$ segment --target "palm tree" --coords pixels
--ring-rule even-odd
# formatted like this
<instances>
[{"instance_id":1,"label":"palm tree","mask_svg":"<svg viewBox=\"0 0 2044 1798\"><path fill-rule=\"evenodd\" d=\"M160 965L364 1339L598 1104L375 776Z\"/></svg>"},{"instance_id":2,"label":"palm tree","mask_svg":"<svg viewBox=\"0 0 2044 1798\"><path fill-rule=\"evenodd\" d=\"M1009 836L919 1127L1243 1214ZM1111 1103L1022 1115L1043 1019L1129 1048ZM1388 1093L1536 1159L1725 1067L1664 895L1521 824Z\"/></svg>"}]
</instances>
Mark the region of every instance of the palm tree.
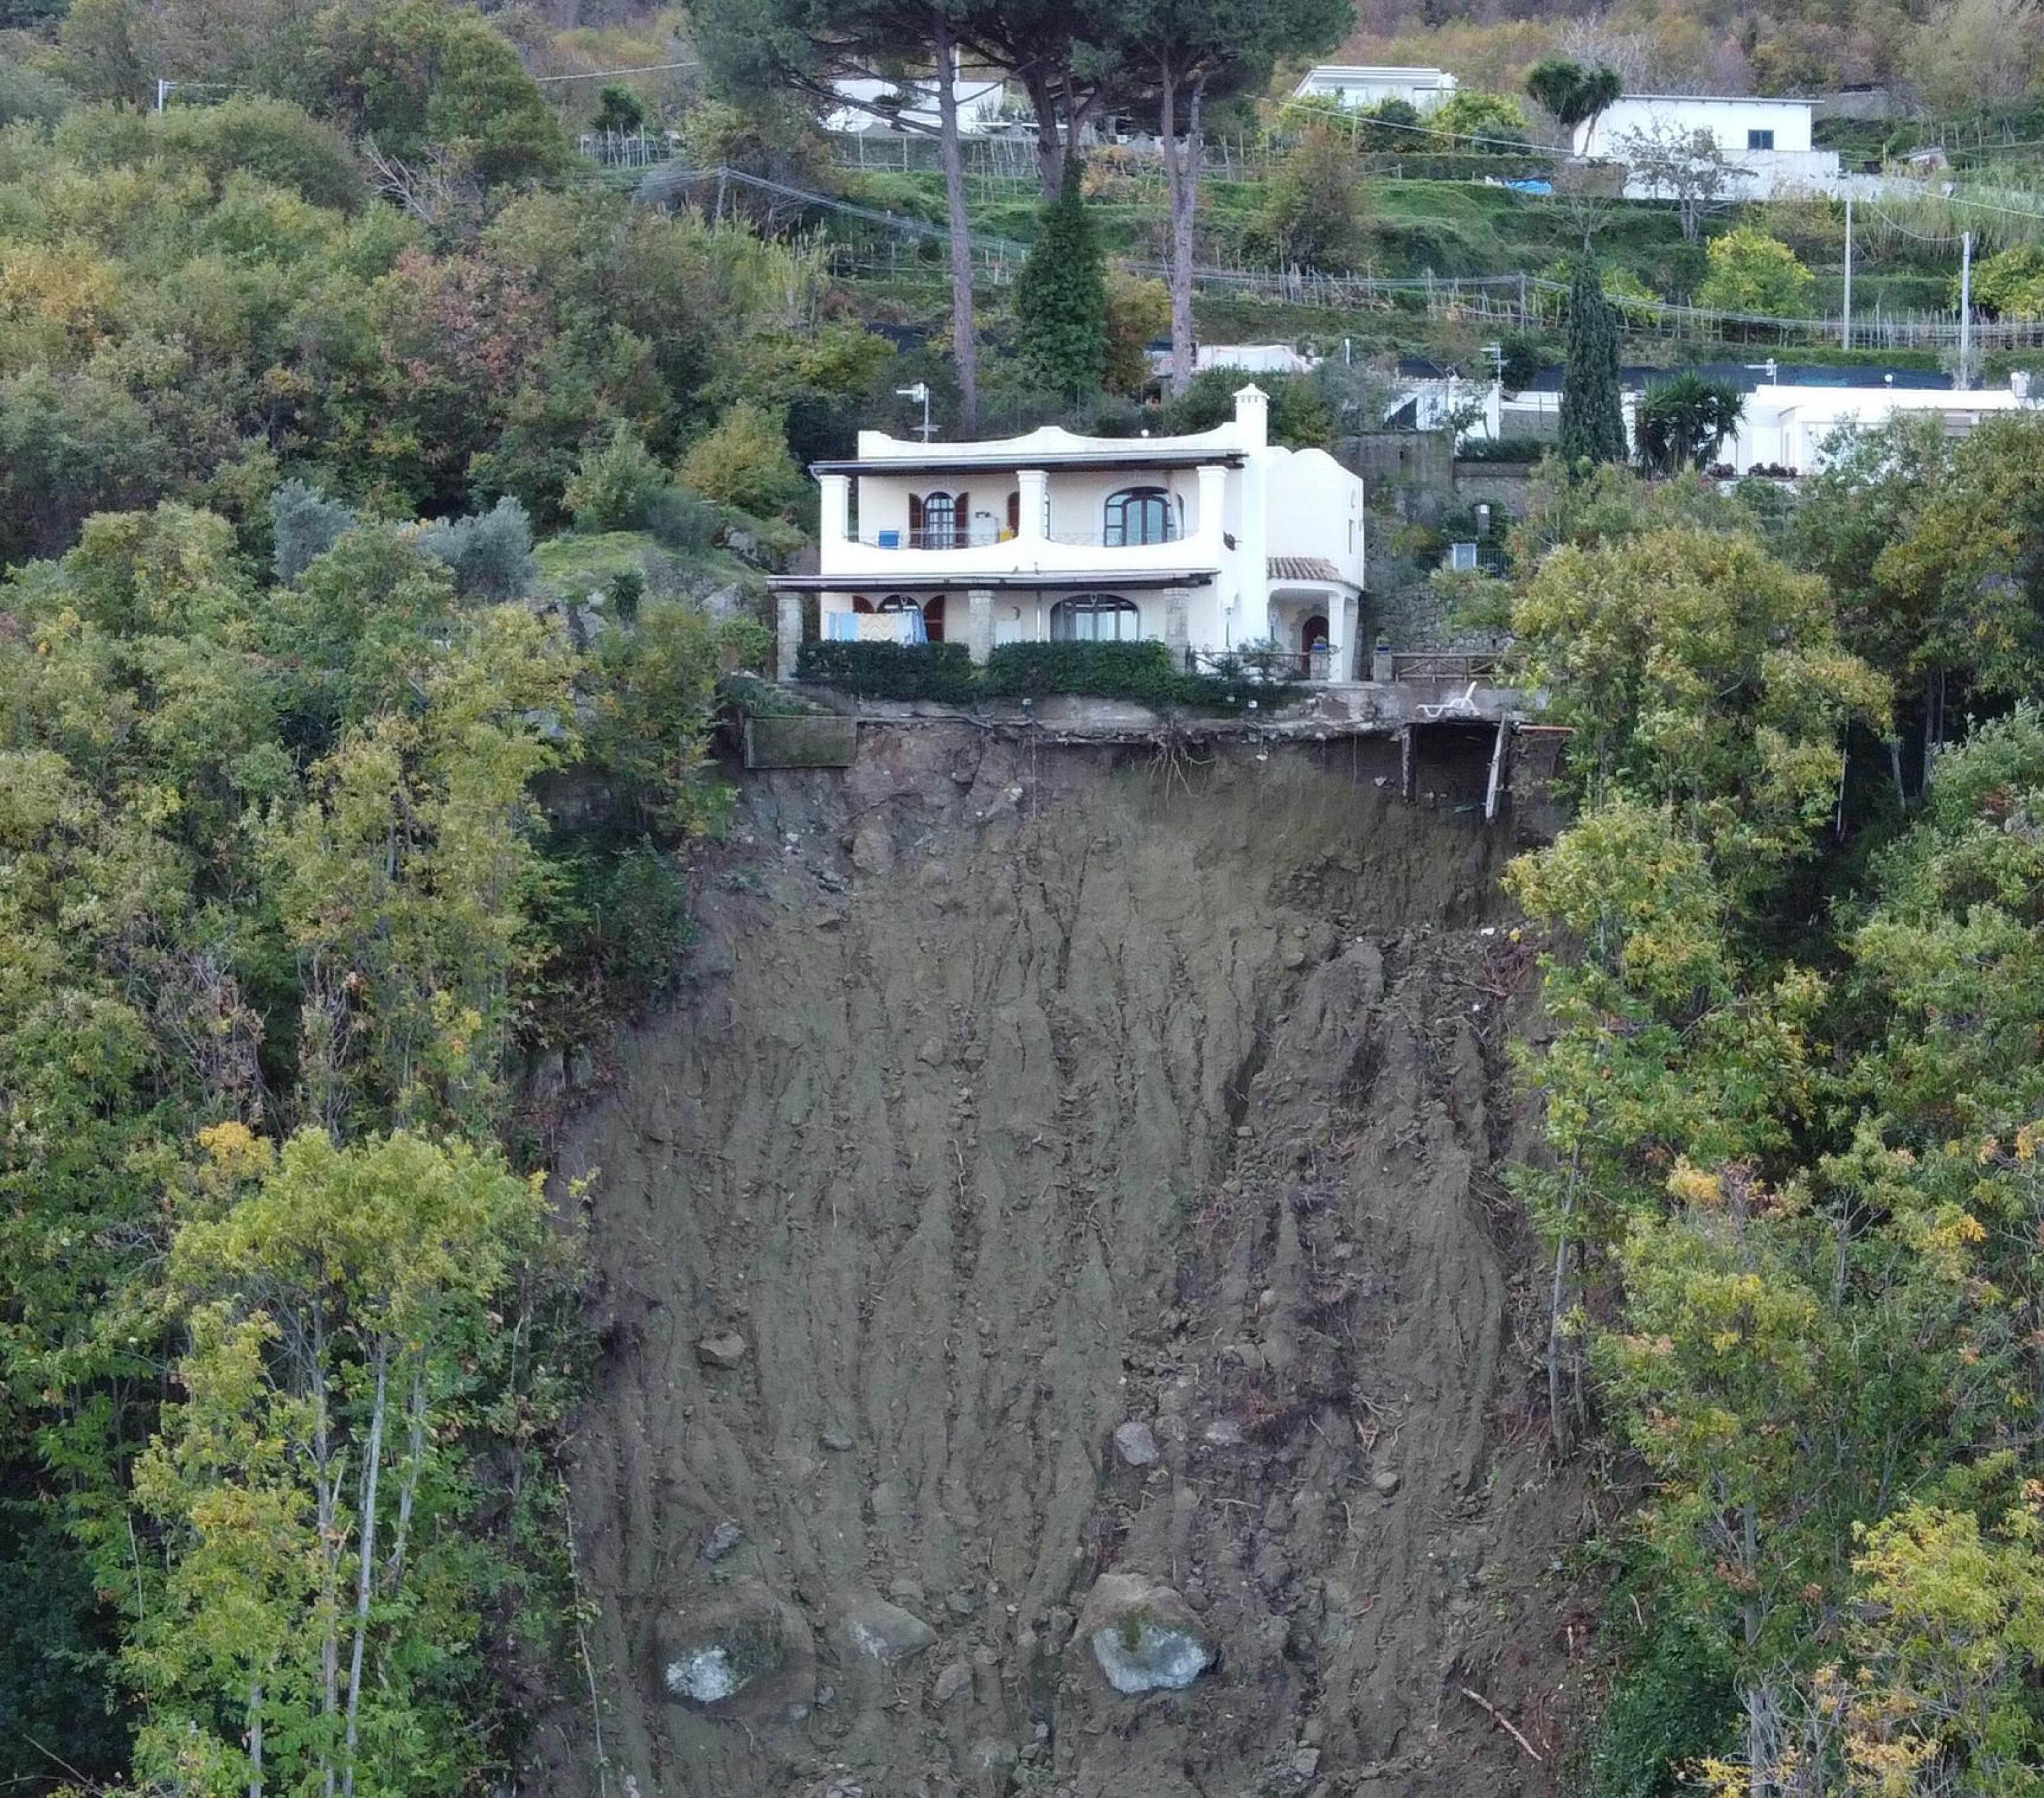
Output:
<instances>
[{"instance_id":1,"label":"palm tree","mask_svg":"<svg viewBox=\"0 0 2044 1798\"><path fill-rule=\"evenodd\" d=\"M1604 64L1589 68L1571 59L1550 56L1535 64L1526 77L1525 89L1529 96L1557 119L1565 129L1573 134L1577 126L1594 121L1619 97L1623 89L1622 79L1616 71Z\"/></svg>"}]
</instances>

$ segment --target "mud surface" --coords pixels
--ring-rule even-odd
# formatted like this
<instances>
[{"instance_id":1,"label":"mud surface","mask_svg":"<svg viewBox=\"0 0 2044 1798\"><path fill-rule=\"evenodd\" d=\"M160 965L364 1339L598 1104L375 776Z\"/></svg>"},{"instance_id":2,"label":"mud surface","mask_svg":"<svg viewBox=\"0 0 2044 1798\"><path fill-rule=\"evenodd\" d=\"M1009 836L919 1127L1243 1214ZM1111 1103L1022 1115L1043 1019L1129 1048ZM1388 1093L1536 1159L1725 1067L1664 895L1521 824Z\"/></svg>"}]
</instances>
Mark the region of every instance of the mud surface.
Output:
<instances>
[{"instance_id":1,"label":"mud surface","mask_svg":"<svg viewBox=\"0 0 2044 1798\"><path fill-rule=\"evenodd\" d=\"M1396 748L1344 743L1215 757L1019 746L955 727L868 730L852 770L751 777L735 841L698 870L701 939L685 1002L622 1045L612 1089L567 1131L561 1171L587 1174L605 1360L574 1440L574 1508L611 1793L673 1798L1037 1793L1078 1798L1550 1792L1573 1612L1554 1566L1581 1497L1550 1475L1535 1394L1531 1247L1493 1172L1529 1128L1505 1083L1503 1039L1527 1015L1530 978L1496 890L1509 833L1480 819L1482 763L1420 768L1421 804L1397 803ZM1074 1625L1097 1576L1112 1570L1172 1587L1218 1653L1185 1690L1117 1694ZM532 1789L597 1792L586 1700L544 1721ZM1465 1689L1514 1720L1541 1760L1504 1732Z\"/></svg>"}]
</instances>

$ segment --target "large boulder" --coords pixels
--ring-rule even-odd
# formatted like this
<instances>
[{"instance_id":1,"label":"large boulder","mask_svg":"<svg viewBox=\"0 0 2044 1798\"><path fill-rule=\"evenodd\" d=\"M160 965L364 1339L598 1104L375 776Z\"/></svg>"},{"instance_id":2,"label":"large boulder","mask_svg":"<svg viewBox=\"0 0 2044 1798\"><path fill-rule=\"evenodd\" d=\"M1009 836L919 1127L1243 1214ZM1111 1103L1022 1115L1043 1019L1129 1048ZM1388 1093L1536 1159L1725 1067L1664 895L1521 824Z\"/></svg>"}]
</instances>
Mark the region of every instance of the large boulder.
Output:
<instances>
[{"instance_id":1,"label":"large boulder","mask_svg":"<svg viewBox=\"0 0 2044 1798\"><path fill-rule=\"evenodd\" d=\"M936 1632L927 1622L899 1605L875 1596L868 1596L854 1600L845 1610L844 1628L847 1645L855 1654L888 1663L927 1650L936 1640Z\"/></svg>"},{"instance_id":2,"label":"large boulder","mask_svg":"<svg viewBox=\"0 0 2044 1798\"><path fill-rule=\"evenodd\" d=\"M1213 1662L1216 1652L1212 1639L1180 1593L1169 1586L1137 1574L1108 1573L1097 1579L1083 1608L1074 1640L1088 1643L1103 1674L1116 1690L1127 1694L1187 1687Z\"/></svg>"},{"instance_id":3,"label":"large boulder","mask_svg":"<svg viewBox=\"0 0 2044 1798\"><path fill-rule=\"evenodd\" d=\"M697 1603L674 1604L660 1616L656 1631L659 1684L669 1697L698 1708L757 1714L808 1704L813 1694L815 1646L801 1612L753 1581L739 1580Z\"/></svg>"}]
</instances>

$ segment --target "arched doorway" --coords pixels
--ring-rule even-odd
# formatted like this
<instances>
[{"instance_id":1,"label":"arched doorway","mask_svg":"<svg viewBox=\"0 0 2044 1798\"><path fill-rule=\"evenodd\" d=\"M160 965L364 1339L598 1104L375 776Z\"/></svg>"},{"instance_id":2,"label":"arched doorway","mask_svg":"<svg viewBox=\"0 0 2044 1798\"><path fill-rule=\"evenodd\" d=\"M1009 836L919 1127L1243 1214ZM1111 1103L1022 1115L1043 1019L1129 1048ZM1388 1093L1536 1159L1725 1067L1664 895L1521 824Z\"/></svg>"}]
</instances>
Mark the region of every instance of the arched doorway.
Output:
<instances>
[{"instance_id":1,"label":"arched doorway","mask_svg":"<svg viewBox=\"0 0 2044 1798\"><path fill-rule=\"evenodd\" d=\"M1319 651L1324 651L1327 647L1330 637L1329 621L1324 615L1313 614L1305 618L1301 627L1301 649L1308 654Z\"/></svg>"}]
</instances>

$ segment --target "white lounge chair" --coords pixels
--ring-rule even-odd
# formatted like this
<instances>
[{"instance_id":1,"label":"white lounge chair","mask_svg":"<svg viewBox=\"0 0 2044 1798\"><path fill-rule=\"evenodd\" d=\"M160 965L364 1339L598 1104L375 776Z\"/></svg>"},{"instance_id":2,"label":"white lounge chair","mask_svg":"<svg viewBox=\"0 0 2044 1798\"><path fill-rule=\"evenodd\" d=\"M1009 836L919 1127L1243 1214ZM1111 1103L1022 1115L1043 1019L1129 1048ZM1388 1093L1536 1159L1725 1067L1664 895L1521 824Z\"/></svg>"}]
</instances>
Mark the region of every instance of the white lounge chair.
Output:
<instances>
[{"instance_id":1,"label":"white lounge chair","mask_svg":"<svg viewBox=\"0 0 2044 1798\"><path fill-rule=\"evenodd\" d=\"M1479 682L1472 679L1462 693L1454 698L1439 703L1424 703L1418 705L1416 709L1421 721L1435 722L1447 717L1477 717L1477 712L1473 697Z\"/></svg>"}]
</instances>

